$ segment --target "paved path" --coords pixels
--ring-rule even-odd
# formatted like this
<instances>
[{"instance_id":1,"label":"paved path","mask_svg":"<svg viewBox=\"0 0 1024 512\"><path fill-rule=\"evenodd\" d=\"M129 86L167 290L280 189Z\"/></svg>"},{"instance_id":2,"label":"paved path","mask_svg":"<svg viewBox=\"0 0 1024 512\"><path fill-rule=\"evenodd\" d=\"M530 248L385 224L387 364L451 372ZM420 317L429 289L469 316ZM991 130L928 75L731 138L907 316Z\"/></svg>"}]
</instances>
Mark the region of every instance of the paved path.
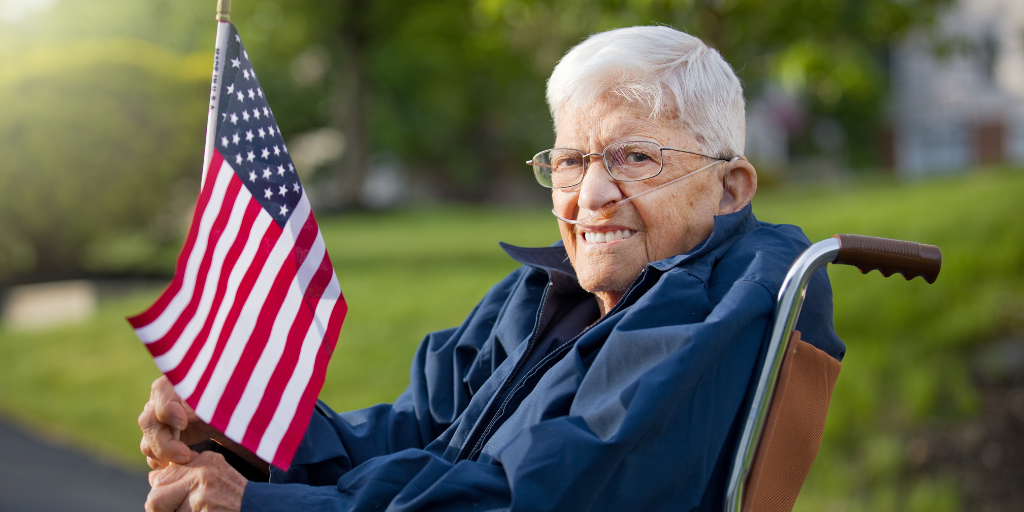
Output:
<instances>
[{"instance_id":1,"label":"paved path","mask_svg":"<svg viewBox=\"0 0 1024 512\"><path fill-rule=\"evenodd\" d=\"M98 463L86 455L41 441L0 418L0 511L5 512L138 512L142 510L149 488L146 473L134 473Z\"/></svg>"}]
</instances>

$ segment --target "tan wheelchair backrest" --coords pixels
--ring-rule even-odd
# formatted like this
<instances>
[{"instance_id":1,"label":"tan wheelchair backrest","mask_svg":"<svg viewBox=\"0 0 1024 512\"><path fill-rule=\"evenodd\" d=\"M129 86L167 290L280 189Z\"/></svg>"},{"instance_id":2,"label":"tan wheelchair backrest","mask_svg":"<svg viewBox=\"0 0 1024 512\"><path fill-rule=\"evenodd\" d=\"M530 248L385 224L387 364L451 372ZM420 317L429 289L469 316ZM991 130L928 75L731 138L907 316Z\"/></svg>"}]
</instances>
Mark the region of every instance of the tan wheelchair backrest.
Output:
<instances>
[{"instance_id":1,"label":"tan wheelchair backrest","mask_svg":"<svg viewBox=\"0 0 1024 512\"><path fill-rule=\"evenodd\" d=\"M761 439L757 449L745 489L742 506L743 512L790 512L817 454L821 441L832 392L842 365L832 357L801 339L799 331L793 331L785 354Z\"/></svg>"}]
</instances>

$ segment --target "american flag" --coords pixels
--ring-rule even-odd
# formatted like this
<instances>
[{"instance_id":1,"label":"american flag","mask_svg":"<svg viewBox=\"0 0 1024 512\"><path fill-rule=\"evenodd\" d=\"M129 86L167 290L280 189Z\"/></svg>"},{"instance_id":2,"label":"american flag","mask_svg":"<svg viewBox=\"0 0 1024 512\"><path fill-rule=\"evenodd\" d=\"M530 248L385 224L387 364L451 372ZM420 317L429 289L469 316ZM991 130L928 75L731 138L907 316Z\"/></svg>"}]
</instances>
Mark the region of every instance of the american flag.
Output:
<instances>
[{"instance_id":1,"label":"american flag","mask_svg":"<svg viewBox=\"0 0 1024 512\"><path fill-rule=\"evenodd\" d=\"M128 320L181 397L195 409L197 416L277 468L287 468L308 425L347 308L318 227L284 141L235 27L220 21L212 91L207 168L188 235L180 255L172 282L150 309Z\"/></svg>"}]
</instances>

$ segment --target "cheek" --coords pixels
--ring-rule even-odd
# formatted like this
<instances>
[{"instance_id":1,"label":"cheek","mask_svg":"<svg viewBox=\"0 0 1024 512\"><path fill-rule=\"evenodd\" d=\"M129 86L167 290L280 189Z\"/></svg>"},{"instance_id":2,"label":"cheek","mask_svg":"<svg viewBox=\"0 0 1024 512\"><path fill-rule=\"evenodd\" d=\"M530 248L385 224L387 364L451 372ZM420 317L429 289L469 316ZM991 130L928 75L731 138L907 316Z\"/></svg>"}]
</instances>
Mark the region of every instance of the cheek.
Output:
<instances>
[{"instance_id":1,"label":"cheek","mask_svg":"<svg viewBox=\"0 0 1024 512\"><path fill-rule=\"evenodd\" d=\"M650 203L642 213L647 229L646 245L650 260L655 261L687 252L709 235L714 225L714 216L717 212L718 198L713 197L714 182L706 179L686 187L674 194L668 194Z\"/></svg>"},{"instance_id":2,"label":"cheek","mask_svg":"<svg viewBox=\"0 0 1024 512\"><path fill-rule=\"evenodd\" d=\"M554 190L552 190L552 203L554 211L563 216L569 218L575 218L575 201L576 195ZM571 262L575 262L576 243L575 232L572 226L561 221L557 221L561 237Z\"/></svg>"},{"instance_id":3,"label":"cheek","mask_svg":"<svg viewBox=\"0 0 1024 512\"><path fill-rule=\"evenodd\" d=\"M560 234L564 245L571 260L575 260L576 239L575 234L571 226L562 222L558 222Z\"/></svg>"}]
</instances>

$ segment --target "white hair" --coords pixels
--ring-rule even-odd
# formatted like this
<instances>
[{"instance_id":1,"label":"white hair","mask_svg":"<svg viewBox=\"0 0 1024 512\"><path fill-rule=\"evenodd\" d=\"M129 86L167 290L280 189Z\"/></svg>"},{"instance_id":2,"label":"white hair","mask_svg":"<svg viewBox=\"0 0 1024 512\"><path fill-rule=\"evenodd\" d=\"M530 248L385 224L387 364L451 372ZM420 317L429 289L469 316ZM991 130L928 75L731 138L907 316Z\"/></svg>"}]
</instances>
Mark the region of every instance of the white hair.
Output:
<instances>
[{"instance_id":1,"label":"white hair","mask_svg":"<svg viewBox=\"0 0 1024 512\"><path fill-rule=\"evenodd\" d=\"M547 100L557 132L559 110L574 111L588 107L601 96L609 93L650 110L652 119L660 119L666 116L677 116L681 127L695 137L702 151L709 155L726 158L743 154L745 142L745 109L741 84L730 66L717 51L704 44L700 39L666 26L639 26L613 30L593 35L569 51L558 63L547 83Z\"/></svg>"}]
</instances>

